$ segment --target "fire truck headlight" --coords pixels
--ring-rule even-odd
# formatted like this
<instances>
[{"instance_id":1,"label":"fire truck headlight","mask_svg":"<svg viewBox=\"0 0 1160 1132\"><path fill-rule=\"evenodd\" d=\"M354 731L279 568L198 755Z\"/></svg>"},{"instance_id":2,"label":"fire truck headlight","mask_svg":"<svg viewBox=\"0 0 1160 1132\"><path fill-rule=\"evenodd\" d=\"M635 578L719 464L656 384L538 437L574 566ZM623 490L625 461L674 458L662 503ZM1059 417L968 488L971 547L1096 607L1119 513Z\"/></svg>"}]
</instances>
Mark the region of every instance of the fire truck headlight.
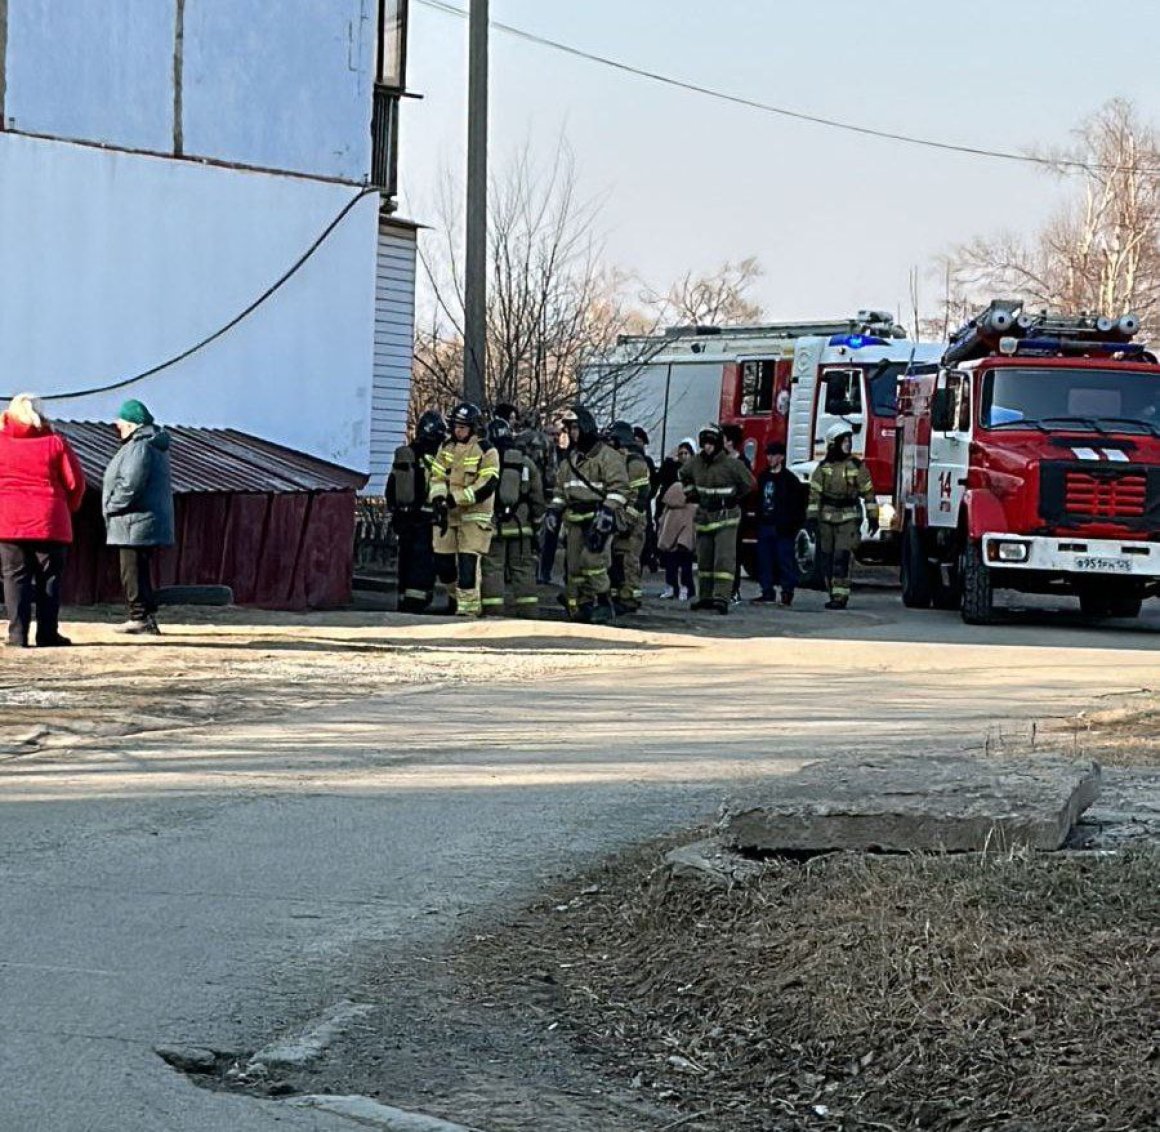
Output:
<instances>
[{"instance_id":1,"label":"fire truck headlight","mask_svg":"<svg viewBox=\"0 0 1160 1132\"><path fill-rule=\"evenodd\" d=\"M1029 557L1030 545L1025 542L1005 541L992 545L994 555L996 560L1000 562L1017 563L1026 562Z\"/></svg>"}]
</instances>

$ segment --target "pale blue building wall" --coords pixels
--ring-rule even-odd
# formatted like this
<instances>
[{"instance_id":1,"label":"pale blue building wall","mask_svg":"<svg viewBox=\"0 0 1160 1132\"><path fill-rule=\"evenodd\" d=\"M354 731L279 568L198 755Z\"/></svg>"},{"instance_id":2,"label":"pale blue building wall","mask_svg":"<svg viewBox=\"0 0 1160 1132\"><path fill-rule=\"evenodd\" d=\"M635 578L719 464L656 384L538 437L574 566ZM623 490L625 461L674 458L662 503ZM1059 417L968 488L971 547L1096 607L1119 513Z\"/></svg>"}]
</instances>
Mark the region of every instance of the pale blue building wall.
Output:
<instances>
[{"instance_id":1,"label":"pale blue building wall","mask_svg":"<svg viewBox=\"0 0 1160 1132\"><path fill-rule=\"evenodd\" d=\"M176 2L165 0L8 0L7 86L4 115L13 129L71 139L98 141L123 147L170 152L173 144L173 70Z\"/></svg>"},{"instance_id":2,"label":"pale blue building wall","mask_svg":"<svg viewBox=\"0 0 1160 1132\"><path fill-rule=\"evenodd\" d=\"M370 134L377 0L8 0L5 116L10 128L27 133L172 154L180 136L184 155L323 177L363 182L370 171ZM181 44L177 41L178 11L183 11Z\"/></svg>"},{"instance_id":3,"label":"pale blue building wall","mask_svg":"<svg viewBox=\"0 0 1160 1132\"><path fill-rule=\"evenodd\" d=\"M100 394L95 388L155 367L229 323L303 254L369 178L377 0L0 0L4 124L0 144L0 396L27 389L50 398L49 412L62 418L110 419L123 396L140 396L168 423L235 427L359 469L376 471L401 437L408 385L414 290L414 228L379 216L379 193L365 195L296 276L255 312L194 356L123 388Z\"/></svg>"},{"instance_id":4,"label":"pale blue building wall","mask_svg":"<svg viewBox=\"0 0 1160 1132\"><path fill-rule=\"evenodd\" d=\"M370 170L370 130L376 3L367 0L186 0L184 68L184 131L186 152L255 165L363 180Z\"/></svg>"}]
</instances>

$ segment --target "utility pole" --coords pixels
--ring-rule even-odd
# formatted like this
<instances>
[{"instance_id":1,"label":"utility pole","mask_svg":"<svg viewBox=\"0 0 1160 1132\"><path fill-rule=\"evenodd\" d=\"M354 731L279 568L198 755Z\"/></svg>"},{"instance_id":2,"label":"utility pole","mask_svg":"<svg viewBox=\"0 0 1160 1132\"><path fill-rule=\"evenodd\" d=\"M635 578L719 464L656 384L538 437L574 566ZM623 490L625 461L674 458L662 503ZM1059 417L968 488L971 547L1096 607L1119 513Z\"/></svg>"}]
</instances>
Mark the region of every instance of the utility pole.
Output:
<instances>
[{"instance_id":1,"label":"utility pole","mask_svg":"<svg viewBox=\"0 0 1160 1132\"><path fill-rule=\"evenodd\" d=\"M482 405L485 397L487 275L488 108L489 22L488 0L470 0L468 109L468 153L466 191L465 343L463 392L466 400Z\"/></svg>"}]
</instances>

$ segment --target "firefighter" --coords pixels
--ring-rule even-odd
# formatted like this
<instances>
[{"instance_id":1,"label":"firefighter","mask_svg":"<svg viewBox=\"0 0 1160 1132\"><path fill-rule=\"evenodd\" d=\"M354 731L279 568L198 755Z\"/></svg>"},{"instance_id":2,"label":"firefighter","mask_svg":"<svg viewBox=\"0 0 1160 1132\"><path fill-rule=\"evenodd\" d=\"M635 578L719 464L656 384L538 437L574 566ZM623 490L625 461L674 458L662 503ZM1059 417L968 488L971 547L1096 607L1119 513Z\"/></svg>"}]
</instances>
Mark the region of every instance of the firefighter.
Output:
<instances>
[{"instance_id":1,"label":"firefighter","mask_svg":"<svg viewBox=\"0 0 1160 1132\"><path fill-rule=\"evenodd\" d=\"M536 530L545 513L546 507L541 477L537 466L516 447L511 427L505 419L496 417L488 426L487 439L498 455L500 470L493 517L494 534L490 551L482 561L482 610L485 615L503 615L505 607L505 593L510 591L517 616L533 618L538 612Z\"/></svg>"},{"instance_id":2,"label":"firefighter","mask_svg":"<svg viewBox=\"0 0 1160 1132\"><path fill-rule=\"evenodd\" d=\"M849 424L835 423L826 432L827 454L811 476L807 520L807 528L815 540L822 576L828 581L830 598L825 607L829 610L844 610L849 602L852 556L859 543L863 505L871 535L878 530L878 506L871 477L863 462L852 454L853 430Z\"/></svg>"},{"instance_id":3,"label":"firefighter","mask_svg":"<svg viewBox=\"0 0 1160 1132\"><path fill-rule=\"evenodd\" d=\"M555 493L545 521L547 530L559 530L562 522L566 529L566 582L565 605L571 619L583 622L606 623L614 618L615 613L610 594L611 539L616 527L618 514L628 501L628 475L624 458L601 440L592 412L578 404L563 420L571 442L568 452L558 469Z\"/></svg>"},{"instance_id":4,"label":"firefighter","mask_svg":"<svg viewBox=\"0 0 1160 1132\"><path fill-rule=\"evenodd\" d=\"M616 420L606 434L607 442L625 458L628 481L628 504L621 510L617 531L612 540L612 592L617 612L639 612L643 595L641 586L642 560L645 545L651 488L651 470L631 423Z\"/></svg>"},{"instance_id":5,"label":"firefighter","mask_svg":"<svg viewBox=\"0 0 1160 1132\"><path fill-rule=\"evenodd\" d=\"M481 443L477 435L482 416L478 406L462 402L447 418L451 434L432 462L429 494L438 527L434 541L436 570L439 580L448 588L453 612L460 616L478 617L482 612L480 559L490 550L494 501L500 471L498 454L494 449Z\"/></svg>"},{"instance_id":6,"label":"firefighter","mask_svg":"<svg viewBox=\"0 0 1160 1132\"><path fill-rule=\"evenodd\" d=\"M386 485L386 502L398 543L398 607L401 612L422 613L428 609L433 599L436 578L433 545L435 512L428 498L428 489L433 461L447 435L446 425L440 413L432 410L422 413L412 442L397 449Z\"/></svg>"},{"instance_id":7,"label":"firefighter","mask_svg":"<svg viewBox=\"0 0 1160 1132\"><path fill-rule=\"evenodd\" d=\"M694 610L714 609L723 614L729 614L737 555L738 533L741 518L740 501L753 490L755 479L746 464L725 452L723 431L718 424L709 424L698 435L699 452L680 467L679 478L688 498L697 504L695 523L697 539L698 597L689 607Z\"/></svg>"}]
</instances>

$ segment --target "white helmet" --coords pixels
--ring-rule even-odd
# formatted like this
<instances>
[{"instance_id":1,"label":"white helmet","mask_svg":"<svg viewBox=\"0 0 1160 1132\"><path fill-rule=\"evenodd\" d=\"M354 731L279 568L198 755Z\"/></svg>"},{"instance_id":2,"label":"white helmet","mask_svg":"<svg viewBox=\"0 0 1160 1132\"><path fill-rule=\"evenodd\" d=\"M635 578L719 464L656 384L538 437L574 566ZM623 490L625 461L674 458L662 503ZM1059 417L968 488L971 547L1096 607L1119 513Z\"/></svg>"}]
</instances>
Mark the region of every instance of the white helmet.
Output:
<instances>
[{"instance_id":1,"label":"white helmet","mask_svg":"<svg viewBox=\"0 0 1160 1132\"><path fill-rule=\"evenodd\" d=\"M852 437L854 431L852 426L847 423L838 422L830 426L825 433L825 439L827 446L832 446L838 443L843 437L848 436Z\"/></svg>"}]
</instances>

